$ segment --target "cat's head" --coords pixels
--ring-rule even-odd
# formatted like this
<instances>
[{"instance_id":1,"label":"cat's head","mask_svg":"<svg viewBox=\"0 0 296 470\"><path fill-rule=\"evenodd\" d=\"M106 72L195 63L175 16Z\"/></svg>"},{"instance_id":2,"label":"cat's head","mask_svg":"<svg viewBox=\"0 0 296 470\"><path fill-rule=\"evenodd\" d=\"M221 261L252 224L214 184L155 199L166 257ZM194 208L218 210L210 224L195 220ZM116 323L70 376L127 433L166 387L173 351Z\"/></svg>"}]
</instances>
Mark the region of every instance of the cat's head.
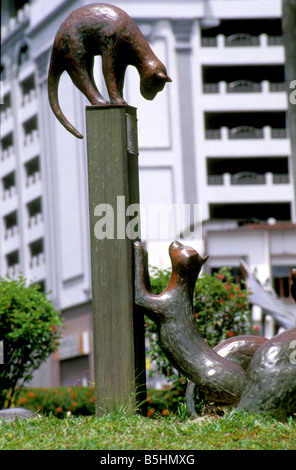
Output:
<instances>
[{"instance_id":1,"label":"cat's head","mask_svg":"<svg viewBox=\"0 0 296 470\"><path fill-rule=\"evenodd\" d=\"M163 90L164 86L165 86L166 82L172 82L172 80L167 74L166 68L162 65L161 67L148 67L144 72L141 77L140 88L141 93L144 98L148 100L153 100L157 93Z\"/></svg>"},{"instance_id":2,"label":"cat's head","mask_svg":"<svg viewBox=\"0 0 296 470\"><path fill-rule=\"evenodd\" d=\"M204 263L208 260L208 256L202 258L199 254L194 248L186 246L181 243L177 241L171 243L169 250L169 254L171 259L172 265L173 270L181 274L186 275L191 272L198 275Z\"/></svg>"}]
</instances>

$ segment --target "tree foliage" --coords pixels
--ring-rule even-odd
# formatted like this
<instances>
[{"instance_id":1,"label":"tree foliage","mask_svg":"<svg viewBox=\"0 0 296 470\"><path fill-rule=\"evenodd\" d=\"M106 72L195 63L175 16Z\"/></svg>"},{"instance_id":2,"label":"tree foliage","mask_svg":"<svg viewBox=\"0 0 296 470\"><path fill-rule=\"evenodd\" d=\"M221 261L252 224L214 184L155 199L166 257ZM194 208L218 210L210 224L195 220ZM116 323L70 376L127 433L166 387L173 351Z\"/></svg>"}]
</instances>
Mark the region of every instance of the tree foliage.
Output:
<instances>
[{"instance_id":1,"label":"tree foliage","mask_svg":"<svg viewBox=\"0 0 296 470\"><path fill-rule=\"evenodd\" d=\"M0 408L11 406L15 402L16 398L24 383L32 379L34 370L38 369L43 362L57 349L59 339L61 335L61 328L62 320L49 299L36 284L27 287L24 278L20 277L16 280L0 278L0 340L3 344L4 354L4 364L0 365Z\"/></svg>"}]
</instances>

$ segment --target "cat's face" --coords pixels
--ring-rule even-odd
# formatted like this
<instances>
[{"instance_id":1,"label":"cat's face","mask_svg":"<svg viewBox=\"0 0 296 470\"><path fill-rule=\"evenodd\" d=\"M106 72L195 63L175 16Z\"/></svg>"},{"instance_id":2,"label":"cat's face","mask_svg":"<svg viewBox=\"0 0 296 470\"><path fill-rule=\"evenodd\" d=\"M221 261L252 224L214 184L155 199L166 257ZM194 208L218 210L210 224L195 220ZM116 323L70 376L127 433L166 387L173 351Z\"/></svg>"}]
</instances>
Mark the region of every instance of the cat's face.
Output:
<instances>
[{"instance_id":1,"label":"cat's face","mask_svg":"<svg viewBox=\"0 0 296 470\"><path fill-rule=\"evenodd\" d=\"M140 89L142 95L145 99L150 100L154 99L154 98L158 92L162 91L167 81L168 82L172 82L171 78L167 74L164 66L162 69L154 70L151 72L145 72L141 78Z\"/></svg>"},{"instance_id":2,"label":"cat's face","mask_svg":"<svg viewBox=\"0 0 296 470\"><path fill-rule=\"evenodd\" d=\"M207 260L208 256L202 258L199 254L194 248L186 246L181 243L177 241L171 243L169 249L169 253L172 263L173 269L177 272L184 274L191 272L199 273L203 265Z\"/></svg>"}]
</instances>

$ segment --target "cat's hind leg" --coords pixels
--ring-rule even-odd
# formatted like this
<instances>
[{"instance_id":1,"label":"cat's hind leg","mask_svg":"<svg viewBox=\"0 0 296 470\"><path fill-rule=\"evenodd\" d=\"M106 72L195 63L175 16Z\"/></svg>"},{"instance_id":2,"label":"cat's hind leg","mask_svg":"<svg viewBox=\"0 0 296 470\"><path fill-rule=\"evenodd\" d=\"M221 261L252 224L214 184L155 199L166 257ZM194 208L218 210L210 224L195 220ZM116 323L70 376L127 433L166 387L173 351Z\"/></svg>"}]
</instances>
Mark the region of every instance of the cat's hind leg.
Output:
<instances>
[{"instance_id":1,"label":"cat's hind leg","mask_svg":"<svg viewBox=\"0 0 296 470\"><path fill-rule=\"evenodd\" d=\"M68 74L69 74L74 84L86 97L92 105L103 105L108 103L102 96L97 89L93 84L93 79L90 75L87 67L76 67L78 68L68 70Z\"/></svg>"},{"instance_id":2,"label":"cat's hind leg","mask_svg":"<svg viewBox=\"0 0 296 470\"><path fill-rule=\"evenodd\" d=\"M94 66L94 57L92 57L88 62L86 67L90 78L91 83L93 87L96 91L101 100L102 104L110 104L109 101L105 100L103 96L101 94L98 89L95 81L94 78L93 70Z\"/></svg>"},{"instance_id":3,"label":"cat's hind leg","mask_svg":"<svg viewBox=\"0 0 296 470\"><path fill-rule=\"evenodd\" d=\"M116 67L116 61L114 57L112 48L107 48L102 55L102 63L103 73L111 104L118 104L123 105L127 104L124 100L122 95L124 74L119 73L119 69L123 71L123 67Z\"/></svg>"}]
</instances>

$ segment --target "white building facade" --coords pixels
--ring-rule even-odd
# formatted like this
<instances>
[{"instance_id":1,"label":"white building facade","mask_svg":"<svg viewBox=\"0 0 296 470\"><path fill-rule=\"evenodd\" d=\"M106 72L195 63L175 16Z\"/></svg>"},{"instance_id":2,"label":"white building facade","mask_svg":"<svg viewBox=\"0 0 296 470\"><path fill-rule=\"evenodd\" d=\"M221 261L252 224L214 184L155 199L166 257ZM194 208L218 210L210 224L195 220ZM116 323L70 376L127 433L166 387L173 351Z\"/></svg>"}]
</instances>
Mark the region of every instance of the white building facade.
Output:
<instances>
[{"instance_id":1,"label":"white building facade","mask_svg":"<svg viewBox=\"0 0 296 470\"><path fill-rule=\"evenodd\" d=\"M145 101L139 93L139 78L134 68L127 69L125 88L125 100L138 111L138 125L141 204L198 204L202 211L203 237L194 241L196 249L211 256L205 268L209 273L223 266L230 266L239 277L240 259L244 259L263 284L269 282L291 311L296 313L289 294L289 273L296 264L296 205L292 166L291 146L286 126L288 96L285 90L284 51L282 40L280 0L249 0L123 1L110 2L124 10L135 20L156 54L164 63L172 80L152 102ZM34 383L42 386L86 384L93 381L90 256L86 140L78 140L66 131L56 119L49 107L47 95L47 73L53 39L59 26L68 13L91 0L54 0L47 2L40 0L3 0L2 5L1 46L2 99L1 110L0 204L0 276L16 276L20 273L31 282L38 282L46 292L51 291L51 298L65 319L65 338L58 353L41 370ZM89 104L64 73L59 86L60 104L67 118L85 135L85 106ZM146 241L151 265L166 267L169 263L167 251L171 240L151 240ZM107 96L98 58L96 62L95 76L99 89Z\"/></svg>"}]
</instances>

